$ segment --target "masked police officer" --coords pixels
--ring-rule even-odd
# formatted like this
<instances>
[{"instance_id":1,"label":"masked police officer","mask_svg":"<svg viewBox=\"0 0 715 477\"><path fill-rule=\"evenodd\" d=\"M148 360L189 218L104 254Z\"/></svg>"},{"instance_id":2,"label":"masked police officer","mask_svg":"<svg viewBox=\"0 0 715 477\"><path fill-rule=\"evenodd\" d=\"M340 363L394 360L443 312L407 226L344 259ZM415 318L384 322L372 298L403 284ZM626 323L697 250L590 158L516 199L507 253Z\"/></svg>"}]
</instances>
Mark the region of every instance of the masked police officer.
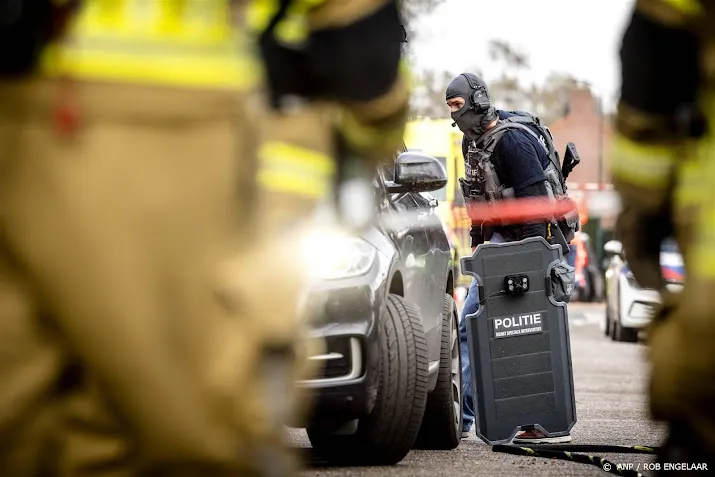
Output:
<instances>
[{"instance_id":1,"label":"masked police officer","mask_svg":"<svg viewBox=\"0 0 715 477\"><path fill-rule=\"evenodd\" d=\"M447 87L446 98L454 122L464 134L462 148L465 161L466 179L463 183L463 189L483 190L485 184L480 184L480 166L477 161L477 154L484 154L489 142L486 138L499 123L516 114L498 110L492 106L487 86L482 79L471 73L463 73L455 78ZM496 178L504 188L512 190L515 198L549 198L549 186L545 172L551 163L547 152L545 139L538 128L528 125L532 133L520 128L507 128L487 157L493 166ZM474 280L467 295L460 324L460 335L462 359L463 405L463 437L467 437L475 418L473 389L467 341L467 316L477 312L479 304L476 279ZM495 243L520 240L531 237L547 237L548 221L536 220L513 226L484 227L479 223L472 223L470 234L472 238L472 250L485 241ZM539 430L527 430L520 433L514 438L514 443L547 443L570 442L571 436L547 437ZM463 190L468 205L470 191Z\"/></svg>"},{"instance_id":2,"label":"masked police officer","mask_svg":"<svg viewBox=\"0 0 715 477\"><path fill-rule=\"evenodd\" d=\"M630 266L640 285L663 291L664 306L654 321L649 338L652 373L650 385L650 408L654 418L669 423L669 436L660 459L661 466L679 464L683 475L692 470L681 466L687 464L714 465L715 389L712 384L715 379L715 305L711 296L715 283L715 138L713 132L715 72L713 68L715 4L705 0L638 0L622 40L621 52L622 80L612 159L614 185L621 195L623 206L619 219L619 231ZM684 258L687 276L684 288L679 295L668 294L662 277L659 258L661 242L670 236L676 238Z\"/></svg>"},{"instance_id":3,"label":"masked police officer","mask_svg":"<svg viewBox=\"0 0 715 477\"><path fill-rule=\"evenodd\" d=\"M295 403L292 387L299 363L295 355L296 307L302 282L295 252L272 231L289 228L288 217L271 213L266 195L302 204L296 212L302 220L329 191L335 176L333 131L338 129L341 147L359 160L373 160L383 151L398 148L408 97L398 69L402 31L395 1L295 0L280 8L272 2L256 0L247 16L244 1L58 0L0 2L0 368L0 475L23 477L45 475L90 476L291 475L293 466L281 440L281 420ZM266 64L267 91L291 94L308 102L296 116L315 118L304 128L286 118L284 136L270 138L253 124L266 109L256 96L261 63ZM264 46L256 63L244 23L266 43L301 26L311 25L290 63L274 69L275 52Z\"/></svg>"}]
</instances>

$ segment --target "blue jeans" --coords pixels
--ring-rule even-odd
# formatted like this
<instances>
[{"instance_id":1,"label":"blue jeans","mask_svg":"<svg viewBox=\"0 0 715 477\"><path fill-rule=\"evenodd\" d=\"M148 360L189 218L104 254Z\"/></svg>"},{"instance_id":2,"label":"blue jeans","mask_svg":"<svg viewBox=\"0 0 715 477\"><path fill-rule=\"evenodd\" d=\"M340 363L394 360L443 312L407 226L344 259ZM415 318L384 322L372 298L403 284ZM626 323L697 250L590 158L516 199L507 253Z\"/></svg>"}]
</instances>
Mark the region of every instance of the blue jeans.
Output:
<instances>
[{"instance_id":1,"label":"blue jeans","mask_svg":"<svg viewBox=\"0 0 715 477\"><path fill-rule=\"evenodd\" d=\"M570 245L569 248L569 252L567 255L567 262L571 267L575 267L575 262L576 258L577 250L575 245Z\"/></svg>"},{"instance_id":2,"label":"blue jeans","mask_svg":"<svg viewBox=\"0 0 715 477\"><path fill-rule=\"evenodd\" d=\"M477 280L473 279L466 298L463 309L459 328L460 338L460 349L462 364L463 424L463 431L466 432L470 431L475 419L474 406L474 392L472 380L469 351L468 346L467 316L477 313L479 306L479 297L477 285ZM504 238L498 234L494 234L489 243L501 243L505 242Z\"/></svg>"}]
</instances>

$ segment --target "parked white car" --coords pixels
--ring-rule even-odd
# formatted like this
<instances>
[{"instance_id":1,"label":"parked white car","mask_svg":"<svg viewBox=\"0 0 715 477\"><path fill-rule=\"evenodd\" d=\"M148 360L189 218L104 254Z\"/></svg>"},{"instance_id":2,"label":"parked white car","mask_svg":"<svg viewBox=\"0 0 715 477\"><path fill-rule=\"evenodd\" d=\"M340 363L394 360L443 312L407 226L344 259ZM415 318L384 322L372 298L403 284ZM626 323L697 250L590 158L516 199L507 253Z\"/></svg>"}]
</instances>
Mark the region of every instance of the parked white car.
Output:
<instances>
[{"instance_id":1,"label":"parked white car","mask_svg":"<svg viewBox=\"0 0 715 477\"><path fill-rule=\"evenodd\" d=\"M606 309L605 318L602 328L605 334L615 341L632 342L638 342L638 334L641 329L650 323L656 307L661 303L661 297L658 291L641 287L637 282L628 265L620 241L613 240L605 243L604 250L610 259L605 275L606 279ZM675 242L670 240L663 243L660 255L661 270L669 291L678 292L682 289L685 276L683 259Z\"/></svg>"}]
</instances>

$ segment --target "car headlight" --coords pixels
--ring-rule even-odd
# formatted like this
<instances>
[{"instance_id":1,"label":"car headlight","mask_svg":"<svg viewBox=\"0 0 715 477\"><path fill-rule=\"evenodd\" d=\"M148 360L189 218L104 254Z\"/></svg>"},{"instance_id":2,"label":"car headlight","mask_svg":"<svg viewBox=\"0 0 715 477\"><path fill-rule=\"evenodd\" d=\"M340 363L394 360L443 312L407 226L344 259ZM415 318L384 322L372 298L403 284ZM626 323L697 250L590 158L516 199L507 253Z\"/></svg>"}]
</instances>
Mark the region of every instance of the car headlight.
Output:
<instances>
[{"instance_id":1,"label":"car headlight","mask_svg":"<svg viewBox=\"0 0 715 477\"><path fill-rule=\"evenodd\" d=\"M303 256L310 279L327 280L353 277L362 275L368 272L376 259L376 248L361 238L338 232L321 230L310 233L305 237L303 245Z\"/></svg>"}]
</instances>

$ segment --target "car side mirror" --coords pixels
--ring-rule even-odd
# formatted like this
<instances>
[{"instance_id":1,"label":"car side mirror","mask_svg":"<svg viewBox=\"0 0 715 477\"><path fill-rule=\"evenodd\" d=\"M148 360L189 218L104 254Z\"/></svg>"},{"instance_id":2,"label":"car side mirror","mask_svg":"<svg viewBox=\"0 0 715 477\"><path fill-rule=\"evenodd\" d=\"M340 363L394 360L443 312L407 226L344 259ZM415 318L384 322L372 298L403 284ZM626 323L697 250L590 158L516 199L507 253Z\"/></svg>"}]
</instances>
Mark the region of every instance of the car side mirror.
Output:
<instances>
[{"instance_id":1,"label":"car side mirror","mask_svg":"<svg viewBox=\"0 0 715 477\"><path fill-rule=\"evenodd\" d=\"M388 192L392 193L415 192L430 192L438 190L446 186L448 181L446 171L443 165L435 158L415 152L408 151L400 154L395 161L395 174L394 181L387 181L387 186Z\"/></svg>"},{"instance_id":2,"label":"car side mirror","mask_svg":"<svg viewBox=\"0 0 715 477\"><path fill-rule=\"evenodd\" d=\"M621 242L616 240L611 240L604 245L604 252L610 256L619 256L619 257L623 255L623 250Z\"/></svg>"}]
</instances>

